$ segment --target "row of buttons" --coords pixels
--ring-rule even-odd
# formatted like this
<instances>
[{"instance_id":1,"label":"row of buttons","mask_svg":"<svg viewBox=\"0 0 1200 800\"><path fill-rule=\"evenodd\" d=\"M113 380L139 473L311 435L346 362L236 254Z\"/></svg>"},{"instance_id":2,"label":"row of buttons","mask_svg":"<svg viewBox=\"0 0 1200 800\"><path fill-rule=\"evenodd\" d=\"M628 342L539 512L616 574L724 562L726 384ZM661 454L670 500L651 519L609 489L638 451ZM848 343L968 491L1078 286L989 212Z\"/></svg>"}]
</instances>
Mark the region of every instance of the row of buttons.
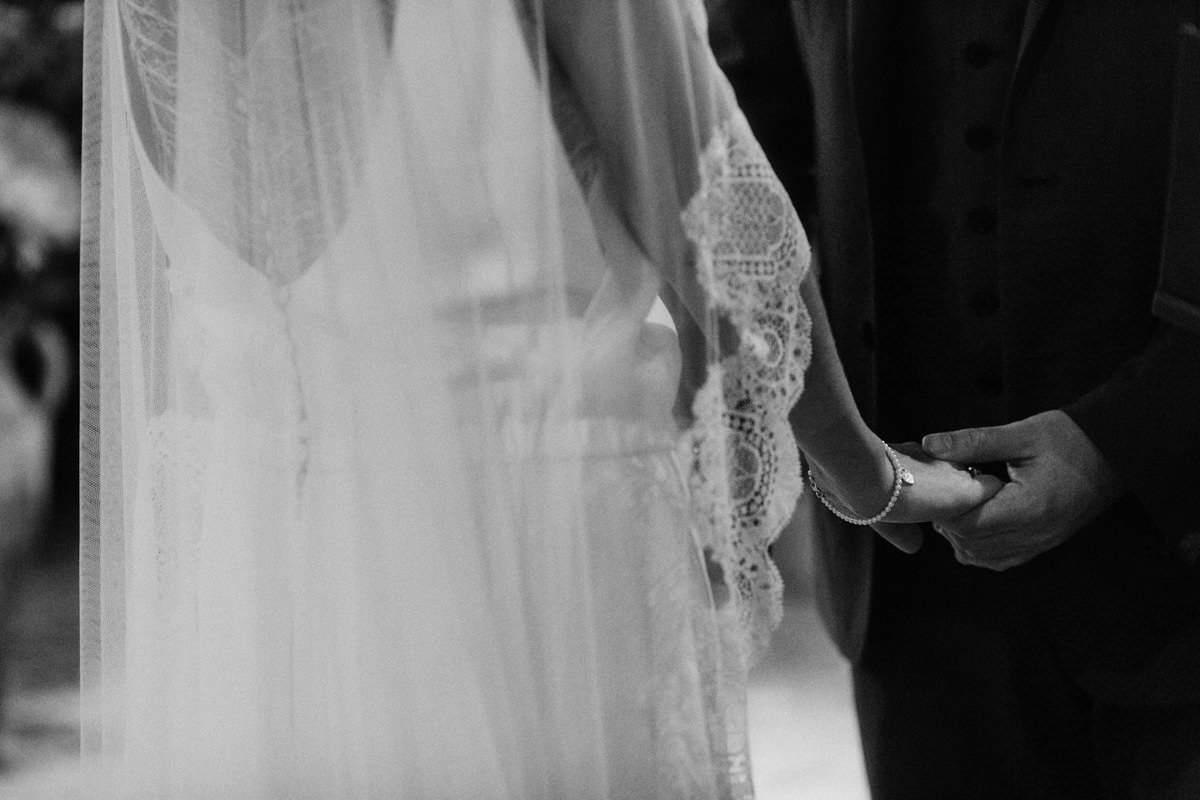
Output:
<instances>
[{"instance_id":1,"label":"row of buttons","mask_svg":"<svg viewBox=\"0 0 1200 800\"><path fill-rule=\"evenodd\" d=\"M968 125L964 132L964 142L971 151L981 153L989 151L996 145L997 136L994 126L980 123ZM981 206L968 210L966 220L968 229L977 235L991 235L997 230L998 216L994 208ZM990 287L973 291L968 300L969 309L979 318L991 318L998 313L1000 304L997 292ZM997 362L988 359L975 381L977 390L985 396L998 397L1003 393L1002 373ZM963 58L970 67L980 70L988 66L997 54L987 43L976 40L967 44L963 51Z\"/></svg>"}]
</instances>

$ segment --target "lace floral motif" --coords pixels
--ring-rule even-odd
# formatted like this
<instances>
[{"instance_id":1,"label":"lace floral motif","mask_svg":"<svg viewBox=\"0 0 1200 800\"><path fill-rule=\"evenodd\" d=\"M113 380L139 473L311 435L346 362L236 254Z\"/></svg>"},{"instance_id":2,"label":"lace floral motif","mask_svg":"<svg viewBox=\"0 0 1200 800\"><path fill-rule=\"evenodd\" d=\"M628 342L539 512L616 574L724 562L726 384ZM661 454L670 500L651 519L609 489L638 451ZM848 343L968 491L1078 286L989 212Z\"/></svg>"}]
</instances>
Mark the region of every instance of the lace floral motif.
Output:
<instances>
[{"instance_id":1,"label":"lace floral motif","mask_svg":"<svg viewBox=\"0 0 1200 800\"><path fill-rule=\"evenodd\" d=\"M173 169L176 126L177 88L173 75L178 71L177 32L173 24L165 20L153 2L146 0L128 0L119 6L122 25L132 57L130 61L136 71L137 89L144 93L144 116L151 129L143 132L144 140L151 143L148 148L154 151L152 157L158 167L168 174Z\"/></svg>"},{"instance_id":2,"label":"lace floral motif","mask_svg":"<svg viewBox=\"0 0 1200 800\"><path fill-rule=\"evenodd\" d=\"M693 404L695 423L687 442L692 454L691 490L703 535L723 574L743 637L743 655L750 661L764 650L782 614L782 582L767 550L790 517L802 487L796 444L786 417L803 388L804 372L811 357L811 321L798 290L809 265L809 246L802 226L742 115L737 114L716 132L702 157L699 190L683 214L684 229L695 247L699 279L714 308L734 326L741 339L738 351L712 367Z\"/></svg>"}]
</instances>

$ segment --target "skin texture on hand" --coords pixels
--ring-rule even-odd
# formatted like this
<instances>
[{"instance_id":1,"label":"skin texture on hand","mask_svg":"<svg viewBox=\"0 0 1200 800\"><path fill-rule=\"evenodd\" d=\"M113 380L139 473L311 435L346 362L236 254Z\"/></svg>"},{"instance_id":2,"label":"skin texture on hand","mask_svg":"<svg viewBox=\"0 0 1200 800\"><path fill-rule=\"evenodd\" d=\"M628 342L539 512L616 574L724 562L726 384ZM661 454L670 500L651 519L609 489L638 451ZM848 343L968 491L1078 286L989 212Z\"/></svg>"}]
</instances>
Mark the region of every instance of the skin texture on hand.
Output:
<instances>
[{"instance_id":1,"label":"skin texture on hand","mask_svg":"<svg viewBox=\"0 0 1200 800\"><path fill-rule=\"evenodd\" d=\"M904 486L895 505L882 522L872 526L874 530L898 548L907 553L917 552L923 542L923 531L916 523L957 517L979 506L1002 488L1002 482L989 475L974 476L964 467L928 456L915 441L892 446L897 453L900 466L913 474L913 484ZM819 467L812 467L817 484L834 495L833 500L853 515L866 518L878 512L891 495L893 474L890 462L886 462L882 472L887 478L887 485L867 483L865 493L860 485L841 487L838 482L821 473ZM879 445L880 457L886 459L883 448Z\"/></svg>"},{"instance_id":2,"label":"skin texture on hand","mask_svg":"<svg viewBox=\"0 0 1200 800\"><path fill-rule=\"evenodd\" d=\"M885 519L889 522L908 523L947 519L966 513L992 498L1003 486L1003 482L988 474L974 475L960 464L929 456L915 441L892 446L898 453L901 466L909 470L915 479L913 485L904 488L895 506Z\"/></svg>"},{"instance_id":3,"label":"skin texture on hand","mask_svg":"<svg viewBox=\"0 0 1200 800\"><path fill-rule=\"evenodd\" d=\"M1005 461L1010 480L994 496L961 516L939 520L935 528L950 542L960 563L1001 571L1021 564L1061 544L1114 503L1121 491L1119 480L1102 455L1070 417L1057 409L1003 426L968 429L925 436L921 444L929 455L963 464Z\"/></svg>"}]
</instances>

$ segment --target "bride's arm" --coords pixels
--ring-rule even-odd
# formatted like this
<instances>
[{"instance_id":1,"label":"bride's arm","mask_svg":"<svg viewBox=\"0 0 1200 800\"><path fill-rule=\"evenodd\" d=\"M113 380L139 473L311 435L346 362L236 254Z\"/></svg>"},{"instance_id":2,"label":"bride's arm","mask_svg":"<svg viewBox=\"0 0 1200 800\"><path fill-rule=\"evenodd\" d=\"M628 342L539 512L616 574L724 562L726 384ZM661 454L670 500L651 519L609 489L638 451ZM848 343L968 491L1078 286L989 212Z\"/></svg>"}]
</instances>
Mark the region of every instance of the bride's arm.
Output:
<instances>
[{"instance_id":1,"label":"bride's arm","mask_svg":"<svg viewBox=\"0 0 1200 800\"><path fill-rule=\"evenodd\" d=\"M710 143L730 127L747 138L734 97L707 44L698 5L689 0L545 0L546 37L592 124L604 157L618 207L624 211L629 230L702 328L715 338L714 304L699 280L695 254L680 216L704 186L703 160L711 156ZM884 448L858 413L838 357L814 274L807 273L798 290L813 321L811 335L812 358L805 377L805 388L790 415L797 441L823 485L857 516L870 517L883 507L892 490L894 472ZM984 482L947 465L900 456L917 479L887 518L894 522L957 516L983 500L997 489L992 478ZM807 267L804 247L790 257L799 261L790 267Z\"/></svg>"},{"instance_id":2,"label":"bride's arm","mask_svg":"<svg viewBox=\"0 0 1200 800\"><path fill-rule=\"evenodd\" d=\"M889 499L894 478L893 469L882 444L863 419L854 400L835 348L815 272L810 271L801 284L801 294L812 318L812 357L804 391L794 407L790 419L799 446L804 452L820 485L843 502L850 512L864 519L877 513ZM997 479L986 475L976 477L952 465L925 457L916 446L899 455L900 464L915 475L914 485L902 492L896 505L885 519L890 522L915 522L956 517L984 501L1001 487ZM876 528L903 549L913 549L919 542L899 529Z\"/></svg>"}]
</instances>

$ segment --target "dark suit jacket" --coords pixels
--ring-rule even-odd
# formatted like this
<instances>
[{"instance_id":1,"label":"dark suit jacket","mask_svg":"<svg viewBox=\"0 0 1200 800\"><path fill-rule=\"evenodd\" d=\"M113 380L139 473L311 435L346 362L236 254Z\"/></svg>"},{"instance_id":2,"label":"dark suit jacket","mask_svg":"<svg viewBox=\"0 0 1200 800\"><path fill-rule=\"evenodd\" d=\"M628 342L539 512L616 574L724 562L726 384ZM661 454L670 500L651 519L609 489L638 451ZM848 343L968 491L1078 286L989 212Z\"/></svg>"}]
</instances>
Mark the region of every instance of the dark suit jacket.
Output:
<instances>
[{"instance_id":1,"label":"dark suit jacket","mask_svg":"<svg viewBox=\"0 0 1200 800\"><path fill-rule=\"evenodd\" d=\"M1200 336L1154 317L1169 169L1171 104L1179 26L1196 18L1196 2L1176 0L1031 0L1007 97L1000 140L999 223L998 232L1005 382L1011 419L1063 407L1096 444L1128 486L1132 499L1076 537L1085 553L1089 539L1140 525L1161 537L1164 551L1185 534L1200 530L1196 486L1200 486ZM887 0L790 0L795 40L810 79L814 186L795 185L796 199L814 198L809 220L819 274L838 348L855 396L869 421L885 398L876 397L875 309L876 253L873 237L886 193L886 44L893 4ZM829 515L822 515L816 548L818 597L831 633L848 658L860 655L868 622L873 549L882 545L872 532L841 525ZM1200 259L1174 259L1172 274L1197 274Z\"/></svg>"}]
</instances>

